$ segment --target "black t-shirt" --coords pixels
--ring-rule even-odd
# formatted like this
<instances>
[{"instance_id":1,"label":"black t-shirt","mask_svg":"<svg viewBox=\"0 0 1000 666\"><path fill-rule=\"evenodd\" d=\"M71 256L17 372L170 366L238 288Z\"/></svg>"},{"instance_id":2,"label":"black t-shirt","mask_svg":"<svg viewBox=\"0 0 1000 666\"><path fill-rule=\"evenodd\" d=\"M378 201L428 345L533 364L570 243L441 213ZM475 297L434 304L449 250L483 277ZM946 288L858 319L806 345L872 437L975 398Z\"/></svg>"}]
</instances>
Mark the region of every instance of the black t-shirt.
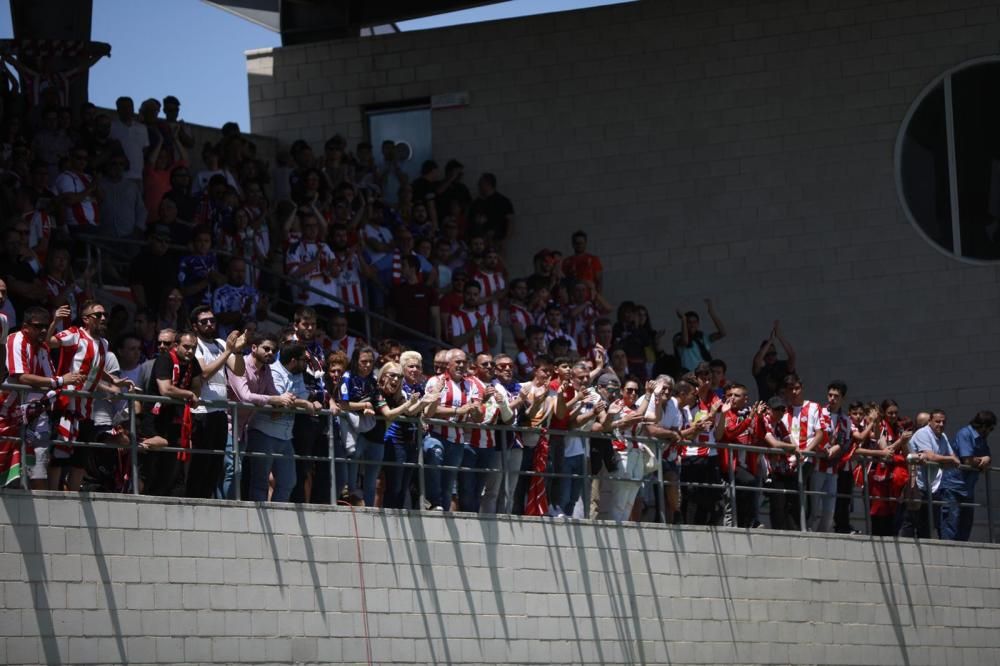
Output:
<instances>
[{"instance_id":1,"label":"black t-shirt","mask_svg":"<svg viewBox=\"0 0 1000 666\"><path fill-rule=\"evenodd\" d=\"M169 353L161 353L155 360L146 393L150 395L161 396L157 379L173 380L173 361ZM180 377L174 385L179 388L190 390L194 378L199 377L202 373L201 366L195 358L186 363L182 361L180 365ZM174 421L180 414L181 406L173 404L161 404L158 415L154 416L157 427L164 427Z\"/></svg>"},{"instance_id":2,"label":"black t-shirt","mask_svg":"<svg viewBox=\"0 0 1000 666\"><path fill-rule=\"evenodd\" d=\"M442 219L450 214L450 209L452 201L457 201L461 204L462 210L466 209L471 201L471 196L467 187L462 182L453 182L447 189L436 197L436 203L438 218Z\"/></svg>"},{"instance_id":3,"label":"black t-shirt","mask_svg":"<svg viewBox=\"0 0 1000 666\"><path fill-rule=\"evenodd\" d=\"M432 330L431 308L439 303L436 290L421 283L414 285L403 283L392 287L390 294L390 302L395 314L395 319L399 324L426 334L430 334ZM408 337L405 331L400 331L398 337Z\"/></svg>"},{"instance_id":4,"label":"black t-shirt","mask_svg":"<svg viewBox=\"0 0 1000 666\"><path fill-rule=\"evenodd\" d=\"M413 202L426 202L430 199L434 198L436 187L435 183L422 176L412 180L411 186L412 190L412 198ZM439 215L442 213L438 210Z\"/></svg>"},{"instance_id":5,"label":"black t-shirt","mask_svg":"<svg viewBox=\"0 0 1000 666\"><path fill-rule=\"evenodd\" d=\"M497 191L487 197L476 199L471 205L468 217L469 221L473 223L477 214L485 214L487 221L487 231L496 239L501 240L505 238L508 232L508 226L507 215L514 215L514 209L510 200Z\"/></svg>"},{"instance_id":6,"label":"black t-shirt","mask_svg":"<svg viewBox=\"0 0 1000 666\"><path fill-rule=\"evenodd\" d=\"M130 284L137 284L142 286L145 293L147 306L155 312L158 312L168 293L177 285L178 265L176 258L169 253L162 255L155 255L146 248L133 260L130 270Z\"/></svg>"},{"instance_id":7,"label":"black t-shirt","mask_svg":"<svg viewBox=\"0 0 1000 666\"><path fill-rule=\"evenodd\" d=\"M754 376L757 386L759 400L766 401L778 393L782 381L789 372L789 367L787 361L783 360L779 360L772 364L763 366Z\"/></svg>"}]
</instances>

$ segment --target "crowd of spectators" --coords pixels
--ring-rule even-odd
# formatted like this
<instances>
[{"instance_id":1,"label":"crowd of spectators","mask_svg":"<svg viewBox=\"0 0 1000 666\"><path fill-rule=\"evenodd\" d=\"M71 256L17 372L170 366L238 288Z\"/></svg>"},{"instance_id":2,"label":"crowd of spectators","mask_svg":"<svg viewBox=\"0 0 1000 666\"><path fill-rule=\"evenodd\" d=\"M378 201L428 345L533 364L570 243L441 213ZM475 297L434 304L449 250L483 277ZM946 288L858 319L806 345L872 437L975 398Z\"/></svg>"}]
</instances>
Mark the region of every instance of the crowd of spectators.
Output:
<instances>
[{"instance_id":1,"label":"crowd of spectators","mask_svg":"<svg viewBox=\"0 0 1000 666\"><path fill-rule=\"evenodd\" d=\"M872 533L930 536L933 520L942 538L969 539L977 477L991 466L987 438L997 418L983 410L950 441L940 409L904 417L895 401L849 402L846 384L831 380L820 401L806 400L793 349L776 320L750 365L757 401L715 353L727 330L713 301L705 299L711 333L695 310L677 311L677 333L655 328L646 306L613 298L583 230L572 234L568 253L549 248L534 252L532 274L511 279L506 262L519 249L508 242L517 220L493 173L481 173L470 192L462 163L425 161L411 180L395 143L348 145L340 135L327 140L319 156L301 139L268 164L234 123L223 127L221 141L203 144L197 171L189 154L197 148L175 98L118 101L113 115L88 105L70 110L49 90L34 107L5 103L0 141L0 210L4 221L0 297L7 381L31 388L0 393L0 469L8 486L26 477L35 488L316 503L346 502L372 507L644 520L848 532L858 487L868 487ZM96 265L90 249L99 243L126 258ZM127 300L97 287L98 279L128 286ZM129 421L135 415L139 455L131 461ZM799 505L800 482L810 492L807 510ZM733 450L730 445L757 446L767 451ZM369 326L366 311L386 314ZM98 442L109 446L91 449L72 442ZM414 471L421 451L423 479ZM489 426L526 426L521 432Z\"/></svg>"}]
</instances>

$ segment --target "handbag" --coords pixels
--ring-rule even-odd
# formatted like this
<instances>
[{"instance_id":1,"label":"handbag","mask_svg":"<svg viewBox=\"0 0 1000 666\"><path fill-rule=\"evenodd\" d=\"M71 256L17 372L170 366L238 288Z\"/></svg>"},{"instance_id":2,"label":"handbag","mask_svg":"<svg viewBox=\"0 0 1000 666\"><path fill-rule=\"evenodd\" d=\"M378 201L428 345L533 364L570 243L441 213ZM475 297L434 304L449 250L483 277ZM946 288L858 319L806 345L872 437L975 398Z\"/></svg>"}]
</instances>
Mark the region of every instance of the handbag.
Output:
<instances>
[{"instance_id":1,"label":"handbag","mask_svg":"<svg viewBox=\"0 0 1000 666\"><path fill-rule=\"evenodd\" d=\"M352 457L356 450L357 444L357 436L371 430L375 425L375 421L374 416L368 415L363 415L356 412L344 412L339 419L341 433L347 455Z\"/></svg>"},{"instance_id":2,"label":"handbag","mask_svg":"<svg viewBox=\"0 0 1000 666\"><path fill-rule=\"evenodd\" d=\"M645 444L641 442L637 445L643 456L643 476L653 474L657 471L658 461L657 456L650 447Z\"/></svg>"}]
</instances>

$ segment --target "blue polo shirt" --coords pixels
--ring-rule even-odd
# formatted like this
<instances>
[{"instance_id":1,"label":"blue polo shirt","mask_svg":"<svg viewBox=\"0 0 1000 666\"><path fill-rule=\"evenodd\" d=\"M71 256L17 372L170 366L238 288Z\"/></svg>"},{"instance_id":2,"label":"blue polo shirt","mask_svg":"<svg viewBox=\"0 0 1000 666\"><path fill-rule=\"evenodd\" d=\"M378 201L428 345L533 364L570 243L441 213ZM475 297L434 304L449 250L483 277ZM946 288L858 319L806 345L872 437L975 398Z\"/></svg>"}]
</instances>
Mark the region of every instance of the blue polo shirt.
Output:
<instances>
[{"instance_id":1,"label":"blue polo shirt","mask_svg":"<svg viewBox=\"0 0 1000 666\"><path fill-rule=\"evenodd\" d=\"M959 430L955 437L954 446L956 453L961 460L970 457L991 456L990 449L986 440L972 425L967 425ZM963 478L965 487L965 493L967 497L974 497L975 487L981 472L970 470L965 470L960 472Z\"/></svg>"}]
</instances>

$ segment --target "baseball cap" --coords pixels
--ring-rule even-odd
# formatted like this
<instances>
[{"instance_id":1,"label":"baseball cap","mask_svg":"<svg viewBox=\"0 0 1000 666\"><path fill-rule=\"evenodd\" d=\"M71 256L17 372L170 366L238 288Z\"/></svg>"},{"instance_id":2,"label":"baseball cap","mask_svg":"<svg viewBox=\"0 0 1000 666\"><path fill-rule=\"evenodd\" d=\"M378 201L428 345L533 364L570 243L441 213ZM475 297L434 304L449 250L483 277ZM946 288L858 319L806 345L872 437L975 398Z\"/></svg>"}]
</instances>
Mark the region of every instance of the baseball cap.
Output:
<instances>
[{"instance_id":1,"label":"baseball cap","mask_svg":"<svg viewBox=\"0 0 1000 666\"><path fill-rule=\"evenodd\" d=\"M597 385L603 387L608 387L611 383L617 384L621 383L618 377L613 373L604 373L598 377L597 381Z\"/></svg>"}]
</instances>

